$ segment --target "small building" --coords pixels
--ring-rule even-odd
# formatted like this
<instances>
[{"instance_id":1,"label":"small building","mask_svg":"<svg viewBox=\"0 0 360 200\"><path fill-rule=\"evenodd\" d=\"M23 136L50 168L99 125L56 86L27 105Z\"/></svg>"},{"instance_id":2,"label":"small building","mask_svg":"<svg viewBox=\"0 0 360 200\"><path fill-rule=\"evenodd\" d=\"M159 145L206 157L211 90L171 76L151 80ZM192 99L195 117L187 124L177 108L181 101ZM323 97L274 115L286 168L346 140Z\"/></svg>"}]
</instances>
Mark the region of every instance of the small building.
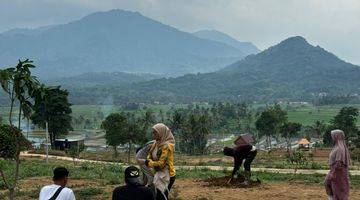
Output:
<instances>
[{"instance_id":1,"label":"small building","mask_svg":"<svg viewBox=\"0 0 360 200\"><path fill-rule=\"evenodd\" d=\"M302 139L298 141L299 148L310 148L310 143L306 138L302 138Z\"/></svg>"},{"instance_id":2,"label":"small building","mask_svg":"<svg viewBox=\"0 0 360 200\"><path fill-rule=\"evenodd\" d=\"M85 138L66 138L62 139L55 139L55 149L62 150L70 149L70 148L74 147L81 148L79 147L84 146L84 142Z\"/></svg>"}]
</instances>

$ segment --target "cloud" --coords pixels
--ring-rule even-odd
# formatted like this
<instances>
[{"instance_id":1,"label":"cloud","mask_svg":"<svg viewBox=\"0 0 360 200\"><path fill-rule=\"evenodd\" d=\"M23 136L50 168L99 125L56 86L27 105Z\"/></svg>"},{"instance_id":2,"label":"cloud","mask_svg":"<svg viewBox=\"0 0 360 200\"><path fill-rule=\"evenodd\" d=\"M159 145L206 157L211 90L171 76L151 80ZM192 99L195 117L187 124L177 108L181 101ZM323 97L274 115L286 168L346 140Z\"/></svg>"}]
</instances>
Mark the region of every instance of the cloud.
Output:
<instances>
[{"instance_id":1,"label":"cloud","mask_svg":"<svg viewBox=\"0 0 360 200\"><path fill-rule=\"evenodd\" d=\"M356 0L232 0L106 0L64 0L60 1L54 0L1 0L0 5L0 31L16 27L30 27L60 23L65 23L74 19L78 19L92 12L109 10L116 8L138 11L144 15L185 31L194 31L202 29L216 29L233 36L242 41L251 41L263 49L275 44L290 36L297 35L302 35L315 45L319 45L333 52L341 58L359 64L360 60L358 53L360 47L360 1Z\"/></svg>"}]
</instances>

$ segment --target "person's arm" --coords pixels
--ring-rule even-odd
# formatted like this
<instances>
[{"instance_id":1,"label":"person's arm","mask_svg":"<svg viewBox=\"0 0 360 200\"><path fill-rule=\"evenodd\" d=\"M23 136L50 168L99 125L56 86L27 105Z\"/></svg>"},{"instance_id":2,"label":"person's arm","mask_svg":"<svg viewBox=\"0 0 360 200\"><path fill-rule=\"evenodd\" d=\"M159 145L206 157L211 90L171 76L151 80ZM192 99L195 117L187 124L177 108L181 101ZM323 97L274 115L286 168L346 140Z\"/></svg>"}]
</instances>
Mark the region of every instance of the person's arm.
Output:
<instances>
[{"instance_id":1,"label":"person's arm","mask_svg":"<svg viewBox=\"0 0 360 200\"><path fill-rule=\"evenodd\" d=\"M232 173L232 177L233 179L236 173L240 168L242 163L242 159L238 158L239 157L234 157L234 167Z\"/></svg>"},{"instance_id":2,"label":"person's arm","mask_svg":"<svg viewBox=\"0 0 360 200\"><path fill-rule=\"evenodd\" d=\"M67 194L67 198L65 199L72 200L76 200L75 196L72 190L71 189L67 191L69 191Z\"/></svg>"},{"instance_id":3,"label":"person's arm","mask_svg":"<svg viewBox=\"0 0 360 200\"><path fill-rule=\"evenodd\" d=\"M341 170L343 170L344 166L345 167L342 161L336 161L334 165L335 165L334 169L331 174L330 179L332 180L336 179L336 178Z\"/></svg>"},{"instance_id":4,"label":"person's arm","mask_svg":"<svg viewBox=\"0 0 360 200\"><path fill-rule=\"evenodd\" d=\"M151 146L147 156L146 160L151 160L152 156L152 150L153 152L155 148L155 144L154 142Z\"/></svg>"},{"instance_id":5,"label":"person's arm","mask_svg":"<svg viewBox=\"0 0 360 200\"><path fill-rule=\"evenodd\" d=\"M235 179L235 175L240 168L242 163L242 159L236 156L234 158L234 165L232 173L230 178L227 183L230 184L230 182L231 182L234 177Z\"/></svg>"},{"instance_id":6,"label":"person's arm","mask_svg":"<svg viewBox=\"0 0 360 200\"><path fill-rule=\"evenodd\" d=\"M154 161L151 159L147 159L145 162L146 166L154 168L156 167L160 168L164 168L166 166L168 157L171 152L169 145L165 145L167 146L163 146L161 150L161 154L158 160L159 161Z\"/></svg>"}]
</instances>

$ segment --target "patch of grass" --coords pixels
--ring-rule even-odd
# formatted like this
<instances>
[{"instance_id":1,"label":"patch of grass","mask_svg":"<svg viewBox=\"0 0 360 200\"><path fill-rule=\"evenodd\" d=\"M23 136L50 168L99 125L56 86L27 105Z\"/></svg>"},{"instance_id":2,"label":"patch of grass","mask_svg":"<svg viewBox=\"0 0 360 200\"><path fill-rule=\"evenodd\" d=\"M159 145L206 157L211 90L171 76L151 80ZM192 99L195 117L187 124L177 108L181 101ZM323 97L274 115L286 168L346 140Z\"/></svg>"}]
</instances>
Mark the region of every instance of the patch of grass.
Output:
<instances>
[{"instance_id":1,"label":"patch of grass","mask_svg":"<svg viewBox=\"0 0 360 200\"><path fill-rule=\"evenodd\" d=\"M76 194L76 199L88 199L94 196L100 195L104 193L104 190L101 188L95 188L92 187L88 188L82 188L78 190L77 189L74 193Z\"/></svg>"}]
</instances>

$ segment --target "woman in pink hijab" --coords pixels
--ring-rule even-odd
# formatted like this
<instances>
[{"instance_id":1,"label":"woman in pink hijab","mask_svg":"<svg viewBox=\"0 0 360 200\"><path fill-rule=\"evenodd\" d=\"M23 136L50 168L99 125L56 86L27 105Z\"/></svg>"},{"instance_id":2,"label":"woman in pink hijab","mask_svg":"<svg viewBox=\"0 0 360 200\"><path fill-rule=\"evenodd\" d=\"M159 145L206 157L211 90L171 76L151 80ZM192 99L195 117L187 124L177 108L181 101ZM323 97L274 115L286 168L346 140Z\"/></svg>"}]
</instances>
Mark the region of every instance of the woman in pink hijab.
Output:
<instances>
[{"instance_id":1,"label":"woman in pink hijab","mask_svg":"<svg viewBox=\"0 0 360 200\"><path fill-rule=\"evenodd\" d=\"M345 142L345 133L341 130L332 130L331 133L332 140L336 143L330 154L329 159L330 171L327 175L325 179L325 184L326 192L328 196L329 200L348 200L349 196L349 176L348 176L350 161L350 157L348 149Z\"/></svg>"}]
</instances>

